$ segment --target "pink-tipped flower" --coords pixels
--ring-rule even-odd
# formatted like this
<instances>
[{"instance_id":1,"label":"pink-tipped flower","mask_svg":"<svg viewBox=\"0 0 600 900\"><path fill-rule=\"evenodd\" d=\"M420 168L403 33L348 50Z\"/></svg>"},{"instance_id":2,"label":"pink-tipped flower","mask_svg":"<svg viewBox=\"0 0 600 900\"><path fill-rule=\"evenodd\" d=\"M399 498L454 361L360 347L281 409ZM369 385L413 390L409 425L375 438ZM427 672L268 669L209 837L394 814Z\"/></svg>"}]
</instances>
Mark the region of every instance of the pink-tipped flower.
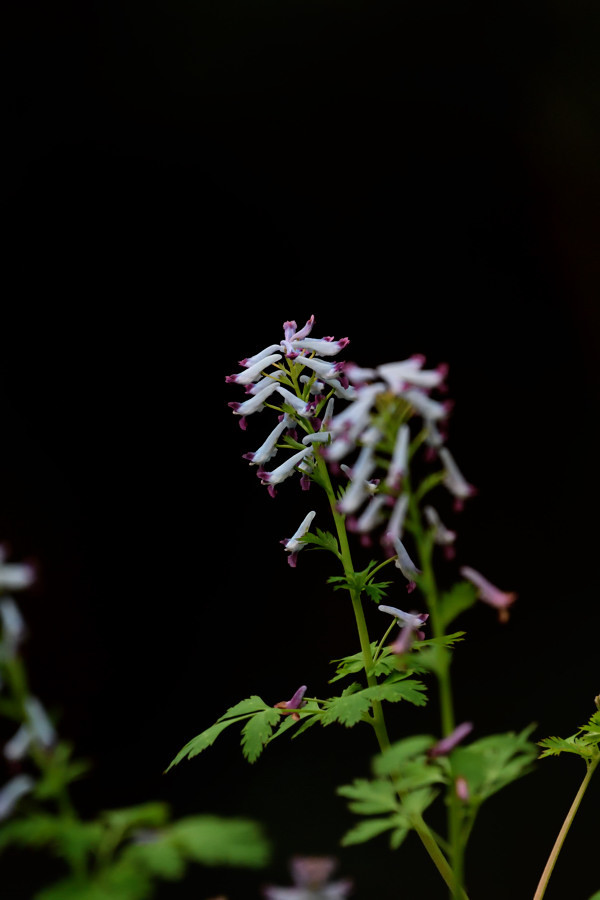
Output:
<instances>
[{"instance_id":1,"label":"pink-tipped flower","mask_svg":"<svg viewBox=\"0 0 600 900\"><path fill-rule=\"evenodd\" d=\"M443 483L450 492L455 497L455 509L460 510L465 500L477 493L476 488L467 481L462 474L449 450L445 447L441 447L438 452L444 466L445 471L445 475Z\"/></svg>"},{"instance_id":2,"label":"pink-tipped flower","mask_svg":"<svg viewBox=\"0 0 600 900\"><path fill-rule=\"evenodd\" d=\"M264 359L275 352L279 351L279 344L272 344L255 354L251 357L240 360L238 365L245 367L250 367Z\"/></svg>"},{"instance_id":3,"label":"pink-tipped flower","mask_svg":"<svg viewBox=\"0 0 600 900\"><path fill-rule=\"evenodd\" d=\"M271 472L267 472L261 468L256 472L262 483L268 485L271 496L275 496L275 488L274 486L282 482L292 475L295 469L306 456L314 451L312 446L308 446L289 457L286 461Z\"/></svg>"},{"instance_id":4,"label":"pink-tipped flower","mask_svg":"<svg viewBox=\"0 0 600 900\"><path fill-rule=\"evenodd\" d=\"M458 776L455 780L455 789L456 795L458 799L465 803L469 801L470 797L470 793L468 783L464 776Z\"/></svg>"},{"instance_id":5,"label":"pink-tipped flower","mask_svg":"<svg viewBox=\"0 0 600 900\"><path fill-rule=\"evenodd\" d=\"M395 565L402 573L409 583L407 588L410 593L416 586L416 578L422 573L413 562L401 540L398 538L394 540L393 545L397 555Z\"/></svg>"},{"instance_id":6,"label":"pink-tipped flower","mask_svg":"<svg viewBox=\"0 0 600 900\"><path fill-rule=\"evenodd\" d=\"M343 338L335 341L332 337L318 339L293 339L294 347L299 349L317 353L320 356L331 356L336 355L349 344L349 338ZM306 362L303 358L302 363Z\"/></svg>"},{"instance_id":7,"label":"pink-tipped flower","mask_svg":"<svg viewBox=\"0 0 600 900\"><path fill-rule=\"evenodd\" d=\"M424 507L424 514L433 532L433 537L434 543L445 548L446 557L451 558L454 554L454 550L453 545L457 537L456 532L447 528L442 522L436 509L429 505Z\"/></svg>"},{"instance_id":8,"label":"pink-tipped flower","mask_svg":"<svg viewBox=\"0 0 600 900\"><path fill-rule=\"evenodd\" d=\"M229 402L228 406L233 410L235 414L244 417L259 411L263 409L265 401L269 398L272 393L280 387L277 380L270 380L270 382L259 392L251 396L246 400L242 402Z\"/></svg>"},{"instance_id":9,"label":"pink-tipped flower","mask_svg":"<svg viewBox=\"0 0 600 900\"><path fill-rule=\"evenodd\" d=\"M509 609L516 600L518 595L514 592L505 592L501 590L488 581L483 575L471 567L464 566L460 568L460 574L478 588L478 595L479 599L498 610L499 620L504 623L508 621L510 613Z\"/></svg>"},{"instance_id":10,"label":"pink-tipped flower","mask_svg":"<svg viewBox=\"0 0 600 900\"><path fill-rule=\"evenodd\" d=\"M376 466L373 449L370 445L361 448L355 464L350 470L350 482L337 506L339 512L346 515L354 513L359 507L372 493L369 484L369 479Z\"/></svg>"},{"instance_id":11,"label":"pink-tipped flower","mask_svg":"<svg viewBox=\"0 0 600 900\"><path fill-rule=\"evenodd\" d=\"M423 640L425 636L420 627L426 622L429 617L429 613L408 613L393 607L383 605L379 605L378 609L383 612L392 615L398 620L398 624L401 629L407 628L413 631L419 640Z\"/></svg>"},{"instance_id":12,"label":"pink-tipped flower","mask_svg":"<svg viewBox=\"0 0 600 900\"><path fill-rule=\"evenodd\" d=\"M428 751L428 756L431 758L448 755L473 729L473 724L469 722L464 722L456 727L449 735L439 741L432 747Z\"/></svg>"},{"instance_id":13,"label":"pink-tipped flower","mask_svg":"<svg viewBox=\"0 0 600 900\"><path fill-rule=\"evenodd\" d=\"M381 539L381 543L386 552L391 556L395 549L395 542L402 539L404 525L409 503L409 497L408 493L404 493L399 496L395 502L384 533Z\"/></svg>"},{"instance_id":14,"label":"pink-tipped flower","mask_svg":"<svg viewBox=\"0 0 600 900\"><path fill-rule=\"evenodd\" d=\"M303 685L296 691L290 700L285 701L281 701L275 704L274 707L283 710L283 715L290 715L294 721L299 721L300 716L297 710L305 706L307 702L303 700L303 698L308 686Z\"/></svg>"},{"instance_id":15,"label":"pink-tipped flower","mask_svg":"<svg viewBox=\"0 0 600 900\"><path fill-rule=\"evenodd\" d=\"M281 359L281 354L276 353L267 356L247 368L243 372L228 376L224 379L228 383L235 383L243 385L247 385L254 382L265 368Z\"/></svg>"},{"instance_id":16,"label":"pink-tipped flower","mask_svg":"<svg viewBox=\"0 0 600 900\"><path fill-rule=\"evenodd\" d=\"M309 530L312 522L316 514L316 511L310 511L307 515L291 538L282 540L281 542L289 554L288 561L290 566L295 567L297 562L297 557L300 550L306 547L306 543L301 540Z\"/></svg>"},{"instance_id":17,"label":"pink-tipped flower","mask_svg":"<svg viewBox=\"0 0 600 900\"><path fill-rule=\"evenodd\" d=\"M257 451L244 454L243 458L249 461L251 465L262 465L277 454L276 444L283 431L290 427L293 423L293 419L285 413L280 418L278 425L272 431Z\"/></svg>"}]
</instances>

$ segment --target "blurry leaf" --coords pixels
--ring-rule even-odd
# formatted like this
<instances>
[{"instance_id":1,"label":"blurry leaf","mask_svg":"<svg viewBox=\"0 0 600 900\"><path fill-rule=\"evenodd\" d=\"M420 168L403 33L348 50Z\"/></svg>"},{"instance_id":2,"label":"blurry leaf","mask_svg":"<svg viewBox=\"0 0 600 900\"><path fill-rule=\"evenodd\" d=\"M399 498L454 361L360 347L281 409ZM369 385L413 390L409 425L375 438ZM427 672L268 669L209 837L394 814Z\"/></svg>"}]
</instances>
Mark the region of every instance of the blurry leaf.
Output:
<instances>
[{"instance_id":1,"label":"blurry leaf","mask_svg":"<svg viewBox=\"0 0 600 900\"><path fill-rule=\"evenodd\" d=\"M74 819L67 819L43 813L29 815L27 818L16 818L0 826L0 850L12 845L35 847L47 847L56 855L81 856L96 848L103 835L102 825L97 822L84 822Z\"/></svg>"},{"instance_id":2,"label":"blurry leaf","mask_svg":"<svg viewBox=\"0 0 600 900\"><path fill-rule=\"evenodd\" d=\"M361 821L347 832L341 839L341 846L348 846L365 842L395 827L395 822L394 817L387 817L383 818L378 818L366 819Z\"/></svg>"},{"instance_id":3,"label":"blurry leaf","mask_svg":"<svg viewBox=\"0 0 600 900\"><path fill-rule=\"evenodd\" d=\"M59 742L53 750L47 766L36 784L34 795L39 799L44 800L49 798L58 797L69 784L87 774L92 764L84 760L71 760L72 746L66 742Z\"/></svg>"},{"instance_id":4,"label":"blurry leaf","mask_svg":"<svg viewBox=\"0 0 600 900\"><path fill-rule=\"evenodd\" d=\"M248 720L242 731L242 749L245 756L251 764L260 756L265 745L271 736L273 727L280 722L280 710L273 708L268 708L263 711L256 714Z\"/></svg>"},{"instance_id":5,"label":"blurry leaf","mask_svg":"<svg viewBox=\"0 0 600 900\"><path fill-rule=\"evenodd\" d=\"M166 880L179 880L184 876L186 867L186 859L180 849L166 838L159 834L156 840L130 844L121 852L122 859L130 861L132 865L143 870L149 875Z\"/></svg>"},{"instance_id":6,"label":"blurry leaf","mask_svg":"<svg viewBox=\"0 0 600 900\"><path fill-rule=\"evenodd\" d=\"M436 743L435 738L429 735L414 735L396 742L377 756L373 762L373 769L376 775L382 776L400 773L407 765L418 759L422 762L426 761L425 752Z\"/></svg>"},{"instance_id":7,"label":"blurry leaf","mask_svg":"<svg viewBox=\"0 0 600 900\"><path fill-rule=\"evenodd\" d=\"M270 846L258 824L244 818L227 818L205 815L185 818L174 822L168 833L168 841L174 846L188 859L208 866L228 866L257 868L266 865L270 856Z\"/></svg>"},{"instance_id":8,"label":"blurry leaf","mask_svg":"<svg viewBox=\"0 0 600 900\"><path fill-rule=\"evenodd\" d=\"M459 747L452 751L449 757L453 778L462 777L466 780L471 798L480 803L505 786L531 771L533 762L537 755L536 746L529 741L529 735L533 729L532 725L517 735L513 732L492 735L476 741L464 747Z\"/></svg>"},{"instance_id":9,"label":"blurry leaf","mask_svg":"<svg viewBox=\"0 0 600 900\"><path fill-rule=\"evenodd\" d=\"M588 899L590 900L600 900L600 890L593 895L593 896Z\"/></svg>"},{"instance_id":10,"label":"blurry leaf","mask_svg":"<svg viewBox=\"0 0 600 900\"><path fill-rule=\"evenodd\" d=\"M442 593L439 603L439 609L440 627L444 628L459 615L474 605L477 600L477 588L471 583L467 581L462 581L456 583L450 590Z\"/></svg>"},{"instance_id":11,"label":"blurry leaf","mask_svg":"<svg viewBox=\"0 0 600 900\"><path fill-rule=\"evenodd\" d=\"M125 834L133 829L150 828L156 828L165 824L169 818L169 808L167 804L160 802L150 802L140 805L119 809L101 811L99 818L111 828Z\"/></svg>"}]
</instances>

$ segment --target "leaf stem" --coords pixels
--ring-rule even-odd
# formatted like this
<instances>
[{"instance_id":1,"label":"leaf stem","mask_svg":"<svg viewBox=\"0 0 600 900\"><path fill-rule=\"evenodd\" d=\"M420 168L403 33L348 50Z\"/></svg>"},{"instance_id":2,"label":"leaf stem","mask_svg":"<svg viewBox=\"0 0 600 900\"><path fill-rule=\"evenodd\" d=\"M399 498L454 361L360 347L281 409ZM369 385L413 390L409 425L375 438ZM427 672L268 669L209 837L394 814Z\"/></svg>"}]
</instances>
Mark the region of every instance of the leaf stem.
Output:
<instances>
[{"instance_id":1,"label":"leaf stem","mask_svg":"<svg viewBox=\"0 0 600 900\"><path fill-rule=\"evenodd\" d=\"M600 761L600 751L593 759L586 763L587 769L586 774L569 810L558 835L547 861L535 893L533 900L542 900L547 888L548 883L567 835L592 776Z\"/></svg>"}]
</instances>

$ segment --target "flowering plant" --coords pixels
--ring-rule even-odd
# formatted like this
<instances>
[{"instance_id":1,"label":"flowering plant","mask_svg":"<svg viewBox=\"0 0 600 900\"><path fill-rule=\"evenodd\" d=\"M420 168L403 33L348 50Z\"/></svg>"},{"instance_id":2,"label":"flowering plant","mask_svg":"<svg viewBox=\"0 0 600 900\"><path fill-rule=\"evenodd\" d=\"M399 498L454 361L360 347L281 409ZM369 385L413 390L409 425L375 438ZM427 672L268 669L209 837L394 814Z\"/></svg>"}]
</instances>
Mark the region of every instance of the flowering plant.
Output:
<instances>
[{"instance_id":1,"label":"flowering plant","mask_svg":"<svg viewBox=\"0 0 600 900\"><path fill-rule=\"evenodd\" d=\"M541 750L530 738L535 726L503 734L478 735L476 721L456 721L450 668L456 647L466 637L455 621L479 601L494 609L501 624L508 621L517 593L499 589L473 566L461 564L449 589L441 589L438 566L455 567L457 531L446 524L476 491L461 471L448 444L448 422L452 404L447 398L446 365L427 368L421 355L368 368L338 358L349 339L313 338L314 316L300 329L294 321L284 322L282 339L241 360L240 370L225 380L245 390L245 398L228 403L243 430L272 414L271 426L261 430L260 445L244 456L273 499L287 480L298 478L302 492L321 490L329 522L321 521L317 501L304 509L297 530L282 542L290 567L297 567L301 551L316 549L329 553L336 570L327 580L334 590L346 591L358 634L359 652L337 659L330 683L345 683L338 695L317 697L303 683L288 700L252 695L226 710L217 722L189 741L174 758L169 768L206 750L226 728L240 726L242 752L253 763L273 740L289 732L296 737L316 725L368 726L373 732L378 746L370 776L337 788L359 820L340 842L347 847L388 833L391 848L397 850L414 831L453 898L468 899L464 857L481 805L502 788L531 771ZM585 779L540 880L534 900L541 900L569 825L600 758L600 712L595 712L575 737L541 740L542 756L567 752L579 755L586 765ZM403 734L397 741L390 738L389 720L400 718L403 703L424 707L432 681L439 701L439 734ZM429 813L442 799L446 805L446 835L439 835L428 823ZM352 543L368 548L375 558L357 571ZM282 890L265 896L306 896ZM390 594L395 606L384 603Z\"/></svg>"}]
</instances>

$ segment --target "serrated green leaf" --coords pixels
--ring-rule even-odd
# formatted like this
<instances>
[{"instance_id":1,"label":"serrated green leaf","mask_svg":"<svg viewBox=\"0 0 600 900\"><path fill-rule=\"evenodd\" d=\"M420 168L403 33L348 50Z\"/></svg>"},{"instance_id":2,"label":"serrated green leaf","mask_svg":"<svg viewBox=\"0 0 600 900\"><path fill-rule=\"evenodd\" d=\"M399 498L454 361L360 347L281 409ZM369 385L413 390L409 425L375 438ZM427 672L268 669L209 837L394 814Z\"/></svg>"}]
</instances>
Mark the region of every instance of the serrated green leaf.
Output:
<instances>
[{"instance_id":1,"label":"serrated green leaf","mask_svg":"<svg viewBox=\"0 0 600 900\"><path fill-rule=\"evenodd\" d=\"M339 697L326 700L321 722L325 726L337 721L347 727L351 727L362 721L367 721L371 703L370 698L364 690L353 693L344 693Z\"/></svg>"},{"instance_id":2,"label":"serrated green leaf","mask_svg":"<svg viewBox=\"0 0 600 900\"><path fill-rule=\"evenodd\" d=\"M388 680L378 685L365 689L363 693L373 700L396 702L403 700L410 702L417 706L423 706L427 704L426 687L422 682L406 677L399 677L392 675Z\"/></svg>"},{"instance_id":3,"label":"serrated green leaf","mask_svg":"<svg viewBox=\"0 0 600 900\"><path fill-rule=\"evenodd\" d=\"M210 746L211 746L222 731L234 723L246 719L246 715L241 717L218 722L198 735L187 743L184 746L174 758L164 772L167 772L176 765L186 758L191 759Z\"/></svg>"},{"instance_id":4,"label":"serrated green leaf","mask_svg":"<svg viewBox=\"0 0 600 900\"><path fill-rule=\"evenodd\" d=\"M398 774L409 764L419 759L425 765L426 751L435 744L435 737L428 735L415 735L403 739L394 743L373 759L373 771L380 776Z\"/></svg>"},{"instance_id":5,"label":"serrated green leaf","mask_svg":"<svg viewBox=\"0 0 600 900\"><path fill-rule=\"evenodd\" d=\"M301 542L309 544L313 544L323 549L330 551L340 559L341 559L337 538L330 532L317 529L315 533L309 531L300 538Z\"/></svg>"},{"instance_id":6,"label":"serrated green leaf","mask_svg":"<svg viewBox=\"0 0 600 900\"><path fill-rule=\"evenodd\" d=\"M383 818L376 818L366 819L361 821L350 829L341 839L341 846L350 846L365 842L395 827L395 818L390 816Z\"/></svg>"},{"instance_id":7,"label":"serrated green leaf","mask_svg":"<svg viewBox=\"0 0 600 900\"><path fill-rule=\"evenodd\" d=\"M391 781L380 779L356 779L349 785L344 785L336 789L337 793L349 799L349 808L354 812L365 815L377 814L389 812L398 812L400 808L395 788Z\"/></svg>"},{"instance_id":8,"label":"serrated green leaf","mask_svg":"<svg viewBox=\"0 0 600 900\"><path fill-rule=\"evenodd\" d=\"M553 736L538 741L538 745L544 748L543 752L539 756L540 759L550 756L557 756L564 752L572 753L585 758L589 758L590 754L590 748L581 740L575 735L565 739Z\"/></svg>"},{"instance_id":9,"label":"serrated green leaf","mask_svg":"<svg viewBox=\"0 0 600 900\"><path fill-rule=\"evenodd\" d=\"M251 714L270 708L257 694L252 696L235 704L226 711L216 722L242 715Z\"/></svg>"},{"instance_id":10,"label":"serrated green leaf","mask_svg":"<svg viewBox=\"0 0 600 900\"><path fill-rule=\"evenodd\" d=\"M380 604L382 600L387 596L387 588L394 583L390 581L381 581L377 582L370 582L364 585L364 591L369 598L377 604Z\"/></svg>"},{"instance_id":11,"label":"serrated green leaf","mask_svg":"<svg viewBox=\"0 0 600 900\"><path fill-rule=\"evenodd\" d=\"M271 736L273 728L280 720L280 713L278 709L272 708L268 708L263 711L258 713L248 720L242 731L242 750L244 755L250 763L255 762L261 754L264 747L269 740Z\"/></svg>"}]
</instances>

